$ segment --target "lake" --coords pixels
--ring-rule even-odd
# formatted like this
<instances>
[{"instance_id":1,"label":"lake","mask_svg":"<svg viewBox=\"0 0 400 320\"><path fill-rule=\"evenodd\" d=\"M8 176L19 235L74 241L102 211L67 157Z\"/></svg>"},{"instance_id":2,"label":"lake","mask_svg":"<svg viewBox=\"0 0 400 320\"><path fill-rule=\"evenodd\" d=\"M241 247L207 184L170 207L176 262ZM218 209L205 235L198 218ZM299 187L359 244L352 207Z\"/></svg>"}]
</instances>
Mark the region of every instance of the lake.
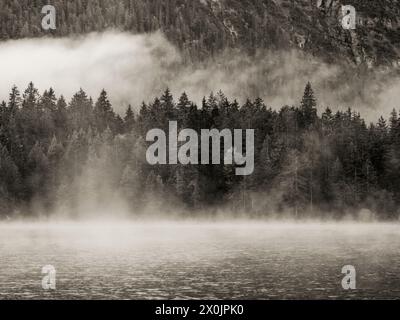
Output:
<instances>
[{"instance_id":1,"label":"lake","mask_svg":"<svg viewBox=\"0 0 400 320\"><path fill-rule=\"evenodd\" d=\"M0 225L0 299L321 299L400 299L400 224L358 223L318 223L234 222L130 222L42 223L5 223ZM356 290L343 290L341 268L349 264L356 268ZM42 266L51 265L56 269L56 290L46 290L42 289Z\"/></svg>"}]
</instances>

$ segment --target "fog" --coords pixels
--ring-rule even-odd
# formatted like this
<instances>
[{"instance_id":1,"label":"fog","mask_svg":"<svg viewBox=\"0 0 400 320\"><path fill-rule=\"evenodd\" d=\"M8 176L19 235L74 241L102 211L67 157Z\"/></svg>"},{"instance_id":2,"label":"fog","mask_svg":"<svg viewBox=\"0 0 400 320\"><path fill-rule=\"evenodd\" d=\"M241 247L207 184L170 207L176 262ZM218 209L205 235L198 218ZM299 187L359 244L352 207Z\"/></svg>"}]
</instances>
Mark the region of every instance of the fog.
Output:
<instances>
[{"instance_id":1,"label":"fog","mask_svg":"<svg viewBox=\"0 0 400 320\"><path fill-rule=\"evenodd\" d=\"M0 83L0 93L3 98L7 97L10 85L14 84L23 90L29 81L33 81L35 85L43 91L46 88L53 87L58 94L62 94L69 98L82 87L92 96L96 98L102 88L106 88L110 93L113 101L119 105L130 102L136 104L155 93L160 78L165 78L168 70L177 60L178 56L174 48L159 34L147 36L131 35L111 32L103 34L93 34L72 39L52 39L48 38L7 41L0 44L0 68L2 72Z\"/></svg>"},{"instance_id":2,"label":"fog","mask_svg":"<svg viewBox=\"0 0 400 320\"><path fill-rule=\"evenodd\" d=\"M251 57L235 50L230 50L201 63L188 64L175 47L160 33L144 35L135 35L113 31L102 33L95 33L74 38L56 39L52 38L26 39L9 41L0 43L0 99L7 99L11 87L15 84L23 91L30 80L42 91L52 86L58 95L62 94L69 99L81 87L96 99L101 89L106 88L115 109L122 113L129 103L137 109L142 101L151 100L169 86L176 97L184 91L195 101L200 102L202 97L221 90L231 99L236 98L242 102L247 98L262 97L268 106L279 108L283 105L298 104L306 82L311 81L314 87L322 109L329 105L332 109L352 107L358 110L369 120L376 120L381 114L387 116L393 108L398 108L398 101L400 82L397 70L359 71L344 63L340 65L332 65L298 51L273 52L261 51Z\"/></svg>"},{"instance_id":3,"label":"fog","mask_svg":"<svg viewBox=\"0 0 400 320\"><path fill-rule=\"evenodd\" d=\"M347 299L373 298L392 299L399 298L398 251L400 240L398 225L348 223L344 224L326 223L271 223L249 222L199 223L193 222L182 223L140 223L130 222L86 224L82 223L50 223L0 224L0 297L7 299ZM353 265L357 272L357 290L342 290L342 268L346 265ZM41 272L43 266L52 266L56 272L56 290L43 290L41 284L44 276Z\"/></svg>"}]
</instances>

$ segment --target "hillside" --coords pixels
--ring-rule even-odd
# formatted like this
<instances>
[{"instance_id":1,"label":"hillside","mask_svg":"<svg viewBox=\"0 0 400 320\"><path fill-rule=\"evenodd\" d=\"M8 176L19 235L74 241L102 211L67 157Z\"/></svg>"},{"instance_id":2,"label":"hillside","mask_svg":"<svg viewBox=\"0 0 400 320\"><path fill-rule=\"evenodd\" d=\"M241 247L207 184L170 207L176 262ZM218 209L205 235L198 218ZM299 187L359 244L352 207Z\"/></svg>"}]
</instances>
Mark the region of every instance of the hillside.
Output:
<instances>
[{"instance_id":1,"label":"hillside","mask_svg":"<svg viewBox=\"0 0 400 320\"><path fill-rule=\"evenodd\" d=\"M243 49L252 54L259 48L278 49L297 48L330 62L344 60L356 65L375 66L400 66L400 4L398 0L349 0L344 2L354 6L357 10L359 23L355 31L343 30L340 23L341 5L345 3L339 0L191 0L83 0L66 2L59 0L50 1L57 8L57 30L50 32L56 36L65 36L73 34L80 34L113 28L136 33L150 32L161 29L170 41L176 45L191 60L202 60L224 49L233 47ZM13 0L0 0L0 38L4 40L48 35L50 33L41 29L41 8L49 1Z\"/></svg>"}]
</instances>

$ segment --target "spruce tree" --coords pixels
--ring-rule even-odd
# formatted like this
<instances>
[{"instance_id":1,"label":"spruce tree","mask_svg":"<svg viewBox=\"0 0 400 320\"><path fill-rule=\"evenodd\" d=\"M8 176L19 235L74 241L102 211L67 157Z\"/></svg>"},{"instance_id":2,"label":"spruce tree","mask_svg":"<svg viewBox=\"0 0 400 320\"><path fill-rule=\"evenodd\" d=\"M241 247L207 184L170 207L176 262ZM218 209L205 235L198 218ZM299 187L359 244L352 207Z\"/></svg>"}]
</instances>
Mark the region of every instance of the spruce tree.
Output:
<instances>
[{"instance_id":1,"label":"spruce tree","mask_svg":"<svg viewBox=\"0 0 400 320\"><path fill-rule=\"evenodd\" d=\"M124 133L130 133L133 129L135 125L135 115L132 109L132 107L133 106L129 105L126 111L124 119Z\"/></svg>"},{"instance_id":2,"label":"spruce tree","mask_svg":"<svg viewBox=\"0 0 400 320\"><path fill-rule=\"evenodd\" d=\"M108 127L113 130L116 128L114 128L115 120L115 115L113 110L112 109L111 104L108 99L106 91L103 89L101 92L99 97L96 103L94 108L94 112L95 124L98 131L103 132Z\"/></svg>"},{"instance_id":3,"label":"spruce tree","mask_svg":"<svg viewBox=\"0 0 400 320\"><path fill-rule=\"evenodd\" d=\"M317 118L317 110L316 108L317 104L313 89L312 90L311 84L312 83L308 82L305 88L303 97L300 105L301 119L300 125L305 128L309 128L310 126L314 124Z\"/></svg>"},{"instance_id":4,"label":"spruce tree","mask_svg":"<svg viewBox=\"0 0 400 320\"><path fill-rule=\"evenodd\" d=\"M18 88L14 85L11 90L11 92L9 96L8 109L11 115L15 116L16 112L18 111L21 106L22 100Z\"/></svg>"}]
</instances>

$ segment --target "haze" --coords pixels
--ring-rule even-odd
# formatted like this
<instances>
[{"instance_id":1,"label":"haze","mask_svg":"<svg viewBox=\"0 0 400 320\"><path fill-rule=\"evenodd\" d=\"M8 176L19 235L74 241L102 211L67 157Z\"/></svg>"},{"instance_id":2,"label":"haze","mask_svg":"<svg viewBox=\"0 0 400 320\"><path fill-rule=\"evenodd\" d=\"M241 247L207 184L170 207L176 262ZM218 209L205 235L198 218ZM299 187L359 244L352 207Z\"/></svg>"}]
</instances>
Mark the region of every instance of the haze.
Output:
<instances>
[{"instance_id":1,"label":"haze","mask_svg":"<svg viewBox=\"0 0 400 320\"><path fill-rule=\"evenodd\" d=\"M23 91L31 80L42 91L52 86L58 95L62 94L69 98L82 87L95 100L103 87L107 90L117 112L123 113L129 103L137 110L142 101L149 101L162 92L166 87L170 87L176 97L186 91L193 100L200 102L203 97L220 90L230 97L236 98L243 102L247 98L262 97L268 106L279 108L284 105L298 104L306 82L310 80L315 88L320 104L320 110L329 105L332 109L353 107L369 120L374 121L381 115L387 116L392 109L398 107L397 102L399 94L400 81L396 71L367 72L361 75L344 64L340 66L327 64L314 57L307 56L300 52L259 52L253 57L244 56L238 51L228 51L202 63L193 64L185 63L178 50L171 45L161 33L142 35L135 35L113 31L102 33L95 33L75 38L56 39L52 38L26 39L9 41L0 43L0 69L2 73L0 80L0 99L7 99L11 87L15 84Z\"/></svg>"}]
</instances>

